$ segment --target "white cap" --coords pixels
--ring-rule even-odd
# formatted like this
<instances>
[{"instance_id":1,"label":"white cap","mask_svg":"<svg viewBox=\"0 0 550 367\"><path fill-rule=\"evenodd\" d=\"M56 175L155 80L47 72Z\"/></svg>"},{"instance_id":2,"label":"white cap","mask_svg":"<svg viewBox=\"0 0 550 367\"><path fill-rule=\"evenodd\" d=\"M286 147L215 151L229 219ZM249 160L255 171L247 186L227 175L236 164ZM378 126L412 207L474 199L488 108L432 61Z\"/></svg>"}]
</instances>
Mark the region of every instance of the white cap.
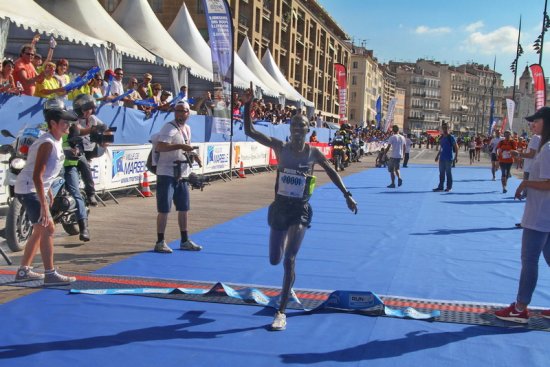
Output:
<instances>
[{"instance_id":1,"label":"white cap","mask_svg":"<svg viewBox=\"0 0 550 367\"><path fill-rule=\"evenodd\" d=\"M174 108L179 107L177 106L182 106L188 110L190 110L190 106L189 106L188 102L181 100L177 102Z\"/></svg>"}]
</instances>

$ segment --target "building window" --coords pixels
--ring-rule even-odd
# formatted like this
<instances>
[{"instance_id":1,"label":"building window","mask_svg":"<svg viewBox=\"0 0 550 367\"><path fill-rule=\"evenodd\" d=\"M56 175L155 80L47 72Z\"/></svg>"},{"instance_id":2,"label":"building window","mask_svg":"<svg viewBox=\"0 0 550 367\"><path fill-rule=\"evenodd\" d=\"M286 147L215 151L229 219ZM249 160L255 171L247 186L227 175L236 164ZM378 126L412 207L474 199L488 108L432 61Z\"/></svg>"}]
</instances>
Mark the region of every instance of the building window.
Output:
<instances>
[{"instance_id":1,"label":"building window","mask_svg":"<svg viewBox=\"0 0 550 367\"><path fill-rule=\"evenodd\" d=\"M153 12L158 13L162 13L163 9L163 0L151 0L150 3Z\"/></svg>"},{"instance_id":2,"label":"building window","mask_svg":"<svg viewBox=\"0 0 550 367\"><path fill-rule=\"evenodd\" d=\"M353 69L357 69L358 67L358 63L359 62L355 61L353 63Z\"/></svg>"},{"instance_id":3,"label":"building window","mask_svg":"<svg viewBox=\"0 0 550 367\"><path fill-rule=\"evenodd\" d=\"M357 78L356 76L352 76L352 85L357 85Z\"/></svg>"}]
</instances>

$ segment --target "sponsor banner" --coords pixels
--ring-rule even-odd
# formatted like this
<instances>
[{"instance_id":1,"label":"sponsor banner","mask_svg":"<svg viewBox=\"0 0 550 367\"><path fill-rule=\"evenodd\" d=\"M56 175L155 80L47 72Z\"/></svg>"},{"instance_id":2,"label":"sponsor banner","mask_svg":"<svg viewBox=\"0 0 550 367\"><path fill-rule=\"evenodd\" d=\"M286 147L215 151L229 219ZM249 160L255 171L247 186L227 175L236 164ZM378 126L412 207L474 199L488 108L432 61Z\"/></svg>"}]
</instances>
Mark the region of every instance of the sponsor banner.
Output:
<instances>
[{"instance_id":1,"label":"sponsor banner","mask_svg":"<svg viewBox=\"0 0 550 367\"><path fill-rule=\"evenodd\" d=\"M343 64L336 63L334 64L336 75L336 80L338 85L339 101L339 112L340 124L347 123L347 80L346 69Z\"/></svg>"},{"instance_id":2,"label":"sponsor banner","mask_svg":"<svg viewBox=\"0 0 550 367\"><path fill-rule=\"evenodd\" d=\"M202 158L203 164L203 173L210 173L224 171L230 170L229 169L230 142L224 143L203 143L204 150Z\"/></svg>"},{"instance_id":3,"label":"sponsor banner","mask_svg":"<svg viewBox=\"0 0 550 367\"><path fill-rule=\"evenodd\" d=\"M318 148L328 160L332 158L332 154L333 148L327 143L308 143L312 146L314 146Z\"/></svg>"},{"instance_id":4,"label":"sponsor banner","mask_svg":"<svg viewBox=\"0 0 550 367\"><path fill-rule=\"evenodd\" d=\"M134 186L139 185L143 177L143 173L146 169L146 161L151 148L151 144L136 146L112 146L108 148L108 154L104 154L101 158L105 157L105 166L100 161L96 163L99 168L99 174L98 181L103 184L101 189L110 190L130 186ZM103 172L101 168L103 166L106 168Z\"/></svg>"},{"instance_id":5,"label":"sponsor banner","mask_svg":"<svg viewBox=\"0 0 550 367\"><path fill-rule=\"evenodd\" d=\"M538 64L533 64L529 66L533 77L533 81L535 96L535 109L537 110L545 106L546 98L546 89L543 68Z\"/></svg>"},{"instance_id":6,"label":"sponsor banner","mask_svg":"<svg viewBox=\"0 0 550 367\"><path fill-rule=\"evenodd\" d=\"M233 148L233 167L239 167L241 162L243 162L243 167L265 166L269 163L269 148L255 142L235 142Z\"/></svg>"},{"instance_id":7,"label":"sponsor banner","mask_svg":"<svg viewBox=\"0 0 550 367\"><path fill-rule=\"evenodd\" d=\"M384 128L384 132L388 132L392 126L393 124L393 117L397 100L397 98L393 97L395 98L391 98L388 106L388 110L386 116L386 120Z\"/></svg>"},{"instance_id":8,"label":"sponsor banner","mask_svg":"<svg viewBox=\"0 0 550 367\"><path fill-rule=\"evenodd\" d=\"M507 120L509 125L509 129L512 130L513 126L513 118L515 110L515 101L511 99L506 99L507 113Z\"/></svg>"}]
</instances>

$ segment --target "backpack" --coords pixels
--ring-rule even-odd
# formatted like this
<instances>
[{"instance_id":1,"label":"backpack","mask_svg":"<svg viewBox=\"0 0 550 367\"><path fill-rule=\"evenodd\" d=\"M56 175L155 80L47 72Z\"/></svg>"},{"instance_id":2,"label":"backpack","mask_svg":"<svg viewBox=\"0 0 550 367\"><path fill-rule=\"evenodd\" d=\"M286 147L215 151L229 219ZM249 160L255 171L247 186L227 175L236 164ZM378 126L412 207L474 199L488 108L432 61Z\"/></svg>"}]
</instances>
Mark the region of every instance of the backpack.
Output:
<instances>
[{"instance_id":1,"label":"backpack","mask_svg":"<svg viewBox=\"0 0 550 367\"><path fill-rule=\"evenodd\" d=\"M159 153L156 149L157 143L157 134L154 134L151 138L152 147L147 158L146 163L146 167L148 171L154 174L156 174L157 164L159 157Z\"/></svg>"}]
</instances>

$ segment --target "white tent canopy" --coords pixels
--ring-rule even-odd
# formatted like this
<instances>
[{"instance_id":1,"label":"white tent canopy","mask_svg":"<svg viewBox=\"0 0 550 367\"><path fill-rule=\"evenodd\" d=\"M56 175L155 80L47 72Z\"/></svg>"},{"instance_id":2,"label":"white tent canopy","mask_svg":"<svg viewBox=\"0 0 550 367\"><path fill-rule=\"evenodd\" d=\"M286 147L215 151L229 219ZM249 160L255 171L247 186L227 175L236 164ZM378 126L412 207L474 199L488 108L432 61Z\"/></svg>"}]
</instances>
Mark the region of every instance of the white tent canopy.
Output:
<instances>
[{"instance_id":1,"label":"white tent canopy","mask_svg":"<svg viewBox=\"0 0 550 367\"><path fill-rule=\"evenodd\" d=\"M207 69L212 73L212 61L211 50L208 44L203 38L196 26L184 2L171 26L167 29L169 33L178 44L196 61ZM252 72L234 52L234 85L240 88L245 89L249 87L251 81L262 89L265 94L274 97L278 96L277 92L269 90Z\"/></svg>"},{"instance_id":2,"label":"white tent canopy","mask_svg":"<svg viewBox=\"0 0 550 367\"><path fill-rule=\"evenodd\" d=\"M100 4L98 1L80 0L63 1L49 0L36 0L40 5L53 15L69 25L80 30L86 34L99 39L105 40L113 44L115 49L127 56L153 63L156 61L156 57L142 47L116 23Z\"/></svg>"},{"instance_id":3,"label":"white tent canopy","mask_svg":"<svg viewBox=\"0 0 550 367\"><path fill-rule=\"evenodd\" d=\"M52 15L32 0L19 0L15 2L7 1L0 1L0 19L8 19L16 25L25 29L29 29L35 32L45 33L49 35L53 35L56 39L65 39L73 43L78 43L94 47L109 47L105 41L89 36L66 24Z\"/></svg>"},{"instance_id":4,"label":"white tent canopy","mask_svg":"<svg viewBox=\"0 0 550 367\"><path fill-rule=\"evenodd\" d=\"M176 62L190 69L190 73L194 76L208 80L212 80L212 73L207 70L192 59L172 38L159 21L146 0L122 0L112 15L113 19L123 28L142 46L154 54L164 59L164 63L168 64L174 62Z\"/></svg>"},{"instance_id":5,"label":"white tent canopy","mask_svg":"<svg viewBox=\"0 0 550 367\"><path fill-rule=\"evenodd\" d=\"M306 106L310 107L314 107L313 103L302 96L299 92L294 89L284 76L276 64L268 48L264 55L261 62L264 67L269 74L287 91L286 95L290 97L287 98L303 102Z\"/></svg>"},{"instance_id":6,"label":"white tent canopy","mask_svg":"<svg viewBox=\"0 0 550 367\"><path fill-rule=\"evenodd\" d=\"M292 96L287 95L288 92L275 80L271 76L265 69L256 56L249 41L247 36L243 41L239 50L238 54L242 60L255 75L269 88L273 90L278 92L279 94L284 95L286 99L294 100L296 99Z\"/></svg>"}]
</instances>

